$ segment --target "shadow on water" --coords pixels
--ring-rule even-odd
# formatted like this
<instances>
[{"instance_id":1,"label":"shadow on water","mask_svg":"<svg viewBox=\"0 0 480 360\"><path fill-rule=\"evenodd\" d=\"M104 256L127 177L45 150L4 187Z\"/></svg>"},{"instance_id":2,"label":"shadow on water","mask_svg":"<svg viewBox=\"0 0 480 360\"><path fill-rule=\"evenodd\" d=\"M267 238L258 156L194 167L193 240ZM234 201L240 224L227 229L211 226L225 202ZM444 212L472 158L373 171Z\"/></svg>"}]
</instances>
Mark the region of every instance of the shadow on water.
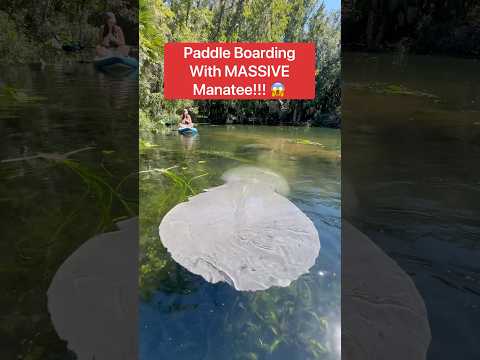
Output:
<instances>
[{"instance_id":1,"label":"shadow on water","mask_svg":"<svg viewBox=\"0 0 480 360\"><path fill-rule=\"evenodd\" d=\"M343 144L342 153L344 194L342 203L345 218L365 233L390 256L411 276L426 304L432 333L432 341L427 359L476 359L480 357L477 341L480 321L480 228L479 224L480 208L480 86L480 61L428 56L409 56L401 63L392 55L369 55L356 53L345 55L342 64L344 80L342 109L343 115Z\"/></svg>"},{"instance_id":2,"label":"shadow on water","mask_svg":"<svg viewBox=\"0 0 480 360\"><path fill-rule=\"evenodd\" d=\"M137 182L138 160L135 150L137 146L137 129L138 80L115 79L96 72L91 64L72 64L63 66L47 66L41 70L25 66L13 66L0 70L0 130L2 134L0 165L0 201L2 205L2 239L0 247L0 280L2 291L0 299L2 359L66 359L75 358L54 330L47 308L47 290L54 275L62 263L88 239L96 234L115 229L114 223L137 213Z\"/></svg>"},{"instance_id":3,"label":"shadow on water","mask_svg":"<svg viewBox=\"0 0 480 360\"><path fill-rule=\"evenodd\" d=\"M141 255L140 280L142 296L140 307L140 358L146 360L161 357L167 359L340 359L340 311L340 134L338 130L320 129L252 127L244 126L199 126L199 136L187 139L172 131L162 135L144 136L141 146L140 203ZM313 269L285 288L275 287L265 291L241 292L224 283L210 284L199 276L193 275L172 260L161 244L158 234L158 226L163 216L179 202L186 201L188 197L223 183L221 177L224 172L240 165L252 165L270 169L286 178L291 188L289 199L312 220L319 233L322 248Z\"/></svg>"}]
</instances>

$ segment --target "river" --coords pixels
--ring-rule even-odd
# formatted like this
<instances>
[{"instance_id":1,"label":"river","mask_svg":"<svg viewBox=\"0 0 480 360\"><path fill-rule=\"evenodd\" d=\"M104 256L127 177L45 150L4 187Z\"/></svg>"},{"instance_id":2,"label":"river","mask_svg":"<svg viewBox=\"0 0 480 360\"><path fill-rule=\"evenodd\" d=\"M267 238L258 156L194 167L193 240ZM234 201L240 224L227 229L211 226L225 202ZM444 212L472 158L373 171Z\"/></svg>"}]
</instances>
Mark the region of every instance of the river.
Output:
<instances>
[{"instance_id":1,"label":"river","mask_svg":"<svg viewBox=\"0 0 480 360\"><path fill-rule=\"evenodd\" d=\"M199 126L199 136L192 137L180 136L174 131L144 137L146 144L141 155L140 168L143 173L140 182L141 283L142 299L140 307L140 359L147 360L159 358L192 360L199 359L340 359L340 146L340 130L312 128L245 126L241 125L213 126ZM285 178L292 189L287 197L312 220L318 231L322 248L314 266L304 275L287 287L254 292L240 292L225 283L211 284L200 277L192 274L174 262L160 244L158 226L164 214L180 201L185 201L190 192L182 184L182 180L190 184L195 193L222 184L221 176L225 171L242 165L249 165L271 170ZM165 175L154 169L171 169L175 177Z\"/></svg>"},{"instance_id":2,"label":"river","mask_svg":"<svg viewBox=\"0 0 480 360\"><path fill-rule=\"evenodd\" d=\"M92 64L69 64L52 66L11 66L0 70L0 130L2 135L0 163L0 200L2 205L0 255L0 281L2 292L0 299L0 329L2 359L72 359L65 342L60 339L53 326L47 306L46 292L60 265L77 249L96 234L115 229L114 222L136 215L138 206L138 159L136 150L138 146L138 78L111 77L95 71Z\"/></svg>"},{"instance_id":3,"label":"river","mask_svg":"<svg viewBox=\"0 0 480 360\"><path fill-rule=\"evenodd\" d=\"M479 359L480 353L477 342L480 331L480 137L480 66L479 60L431 56L399 56L387 54L346 53L343 58L342 145L342 170L343 189L342 206L344 217L365 233L410 275L426 304L432 335L427 359Z\"/></svg>"},{"instance_id":4,"label":"river","mask_svg":"<svg viewBox=\"0 0 480 360\"><path fill-rule=\"evenodd\" d=\"M338 130L290 127L202 126L197 138L183 138L172 132L143 135L140 162L140 194L141 263L140 272L140 353L142 360L155 358L196 359L236 358L243 359L339 359L340 326L340 184L343 184L342 207L344 216L373 240L411 276L427 307L432 336L428 359L479 359L477 343L480 327L479 210L480 116L479 61L444 57L345 54L343 68L342 182L340 178L340 134ZM90 64L71 66L19 67L1 71L0 117L2 160L17 160L1 164L0 200L2 204L1 283L1 317L2 355L8 358L22 357L68 359L65 342L60 340L50 320L45 293L60 264L94 234L112 230L114 223L136 213L137 193L137 81L109 77L94 71ZM258 293L238 292L226 284L211 284L191 274L169 258L158 237L158 225L165 213L192 193L222 184L221 175L228 169L244 164L268 168L285 177L291 188L289 198L313 221L319 233L322 249L314 267L287 288L275 288ZM153 171L170 168L169 173ZM60 156L78 150L67 158Z\"/></svg>"}]
</instances>

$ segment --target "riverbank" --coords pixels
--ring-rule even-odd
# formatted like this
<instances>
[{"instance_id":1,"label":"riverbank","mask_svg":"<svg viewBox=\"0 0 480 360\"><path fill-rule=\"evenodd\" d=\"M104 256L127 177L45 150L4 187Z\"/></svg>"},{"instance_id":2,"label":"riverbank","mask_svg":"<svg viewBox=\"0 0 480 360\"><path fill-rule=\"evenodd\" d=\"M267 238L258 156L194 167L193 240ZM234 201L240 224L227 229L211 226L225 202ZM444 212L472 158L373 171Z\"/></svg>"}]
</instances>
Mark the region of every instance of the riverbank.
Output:
<instances>
[{"instance_id":1,"label":"riverbank","mask_svg":"<svg viewBox=\"0 0 480 360\"><path fill-rule=\"evenodd\" d=\"M437 54L466 57L480 57L480 5L476 2L423 0L419 1L414 5L406 1L387 1L370 4L368 0L354 2L350 1L344 1L342 9L342 50L357 51L379 52L391 51L401 53L428 54Z\"/></svg>"},{"instance_id":2,"label":"riverbank","mask_svg":"<svg viewBox=\"0 0 480 360\"><path fill-rule=\"evenodd\" d=\"M244 119L239 119L233 115L229 115L225 118L217 119L211 119L206 116L199 115L197 116L193 116L193 122L197 125L210 125L214 126L225 125L266 126L274 128L279 127L327 128L334 129L341 129L341 115L338 113L331 113L329 114L322 114L316 118L300 122L294 123L288 119L278 118L272 118L264 119L257 117L252 117ZM173 116L166 122L160 122L160 120L154 120L143 117L140 121L140 130L155 133L161 132L161 129L177 129L179 118Z\"/></svg>"},{"instance_id":3,"label":"riverbank","mask_svg":"<svg viewBox=\"0 0 480 360\"><path fill-rule=\"evenodd\" d=\"M198 115L216 125L227 124L282 125L340 127L340 118L339 113L341 96L340 63L340 19L337 13L327 13L324 6L317 6L311 2L279 2L275 7L267 6L259 6L254 3L240 1L228 7L223 6L213 6L208 9L192 2L188 9L161 2L151 2L140 8L141 27L140 38L141 48L140 71L140 128L149 127L149 122L159 126L177 123L180 114L176 112L188 107L195 123L199 121L195 119ZM245 101L165 100L163 92L163 45L169 41L198 42L214 41L223 42L309 42L315 43L317 54L315 68L315 98L310 100Z\"/></svg>"},{"instance_id":4,"label":"riverbank","mask_svg":"<svg viewBox=\"0 0 480 360\"><path fill-rule=\"evenodd\" d=\"M2 31L2 37L0 37L0 54L3 64L46 64L75 61L83 61L91 54L95 54L95 47L98 42L99 32L105 10L103 2L97 1L73 5L69 2L60 1L54 6L40 2L33 2L18 10L18 2L7 0L0 4L0 27ZM117 14L118 25L122 28L125 36L126 43L135 47L138 47L138 8L135 1L125 1L118 4L109 10Z\"/></svg>"},{"instance_id":5,"label":"riverbank","mask_svg":"<svg viewBox=\"0 0 480 360\"><path fill-rule=\"evenodd\" d=\"M239 117L232 113L228 113L223 117L209 118L208 116L200 115L196 118L204 123L208 123L216 125L228 124L247 125L257 125L280 126L294 126L317 127L335 128L337 129L341 127L341 118L339 112L328 113L322 114L322 113L300 119L296 118L296 122L289 114L283 114L280 110L280 114L275 113L268 116L269 115L263 117L259 116Z\"/></svg>"}]
</instances>

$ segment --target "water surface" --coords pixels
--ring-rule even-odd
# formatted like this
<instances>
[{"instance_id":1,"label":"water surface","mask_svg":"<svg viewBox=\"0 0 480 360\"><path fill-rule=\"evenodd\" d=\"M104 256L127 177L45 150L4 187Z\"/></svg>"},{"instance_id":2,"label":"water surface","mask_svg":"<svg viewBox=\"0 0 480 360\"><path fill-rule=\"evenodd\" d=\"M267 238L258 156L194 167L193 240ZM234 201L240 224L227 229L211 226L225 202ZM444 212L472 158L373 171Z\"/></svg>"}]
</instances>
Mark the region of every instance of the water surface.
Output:
<instances>
[{"instance_id":1,"label":"water surface","mask_svg":"<svg viewBox=\"0 0 480 360\"><path fill-rule=\"evenodd\" d=\"M235 126L199 126L199 135L192 138L180 136L173 130L158 135L144 134L140 163L141 283L142 299L140 309L140 356L142 360L162 358L180 360L213 359L340 359L340 130L310 128ZM318 231L322 247L316 262L309 272L285 288L275 287L265 291L240 292L225 283L211 284L176 264L161 245L158 233L158 225L166 212L189 195L222 184L221 174L240 165L252 165L272 170L286 179L292 190L287 197L311 219ZM200 217L208 214L195 214Z\"/></svg>"},{"instance_id":2,"label":"water surface","mask_svg":"<svg viewBox=\"0 0 480 360\"><path fill-rule=\"evenodd\" d=\"M479 60L428 56L371 55L357 53L344 55L342 67L344 82L342 103L343 123L342 135L343 145L342 151L344 192L342 205L345 217L364 232L405 270L412 278L427 306L432 336L428 359L479 359L480 353L477 342L480 331L480 120L480 64Z\"/></svg>"},{"instance_id":3,"label":"water surface","mask_svg":"<svg viewBox=\"0 0 480 360\"><path fill-rule=\"evenodd\" d=\"M73 359L74 355L68 353L66 345L56 334L48 312L46 292L55 273L65 259L95 234L114 229L114 222L136 215L137 181L138 83L136 78L115 78L95 71L92 64L73 64L68 65L48 66L42 69L34 66L11 66L0 69L0 130L2 135L0 160L17 159L9 162L0 162L1 241L0 246L0 330L2 359ZM61 155L81 149L67 157Z\"/></svg>"}]
</instances>

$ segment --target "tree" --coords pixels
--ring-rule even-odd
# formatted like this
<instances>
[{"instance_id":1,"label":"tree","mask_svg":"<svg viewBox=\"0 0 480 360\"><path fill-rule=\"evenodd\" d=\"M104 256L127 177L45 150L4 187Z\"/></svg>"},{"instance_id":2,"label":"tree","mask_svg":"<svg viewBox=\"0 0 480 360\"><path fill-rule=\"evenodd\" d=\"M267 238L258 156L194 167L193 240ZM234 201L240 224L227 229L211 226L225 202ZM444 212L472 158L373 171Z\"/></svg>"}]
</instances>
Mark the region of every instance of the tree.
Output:
<instances>
[{"instance_id":1,"label":"tree","mask_svg":"<svg viewBox=\"0 0 480 360\"><path fill-rule=\"evenodd\" d=\"M158 0L140 0L140 31L141 53L140 97L141 125L151 129L166 123L177 121L176 111L185 107L191 107L212 122L223 123L228 120L246 122L256 120L267 124L319 122L321 115L336 112L340 104L340 24L338 14L327 15L322 2L314 0L197 0L175 0L167 2ZM245 41L256 42L311 41L317 44L317 97L311 101L225 101L166 101L163 97L163 46L168 41L188 41L192 42L215 41Z\"/></svg>"}]
</instances>

